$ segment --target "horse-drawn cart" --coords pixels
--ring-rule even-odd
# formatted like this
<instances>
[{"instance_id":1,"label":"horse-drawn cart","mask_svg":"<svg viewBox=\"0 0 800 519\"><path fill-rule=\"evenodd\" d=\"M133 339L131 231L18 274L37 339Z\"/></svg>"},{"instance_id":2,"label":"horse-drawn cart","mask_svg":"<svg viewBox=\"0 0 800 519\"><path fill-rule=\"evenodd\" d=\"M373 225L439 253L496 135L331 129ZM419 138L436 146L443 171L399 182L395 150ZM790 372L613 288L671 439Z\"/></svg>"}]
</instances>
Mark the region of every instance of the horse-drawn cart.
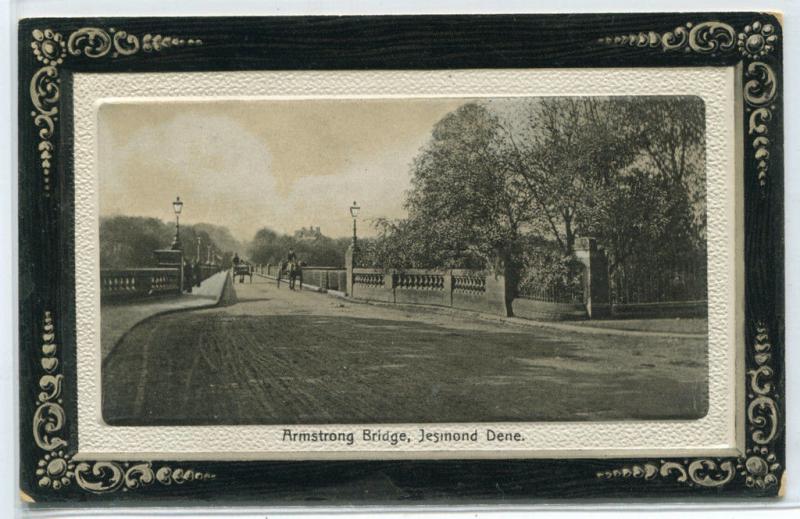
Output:
<instances>
[{"instance_id":1,"label":"horse-drawn cart","mask_svg":"<svg viewBox=\"0 0 800 519\"><path fill-rule=\"evenodd\" d=\"M244 263L240 263L235 265L233 269L233 273L234 281L238 277L240 283L244 283L244 277L248 275L250 283L252 283L253 275L253 268L250 264Z\"/></svg>"}]
</instances>

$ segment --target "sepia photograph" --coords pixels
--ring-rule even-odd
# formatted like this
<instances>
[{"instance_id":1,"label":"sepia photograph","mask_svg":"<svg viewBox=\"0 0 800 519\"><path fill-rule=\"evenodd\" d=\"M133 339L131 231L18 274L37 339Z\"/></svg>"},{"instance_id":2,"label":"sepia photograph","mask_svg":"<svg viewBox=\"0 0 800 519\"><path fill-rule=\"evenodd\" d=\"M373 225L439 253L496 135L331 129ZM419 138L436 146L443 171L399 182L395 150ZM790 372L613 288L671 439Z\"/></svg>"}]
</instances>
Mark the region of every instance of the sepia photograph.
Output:
<instances>
[{"instance_id":1,"label":"sepia photograph","mask_svg":"<svg viewBox=\"0 0 800 519\"><path fill-rule=\"evenodd\" d=\"M699 96L430 97L273 100L170 100L103 103L97 115L102 419L110 426L383 424L696 420L706 416L709 404L705 105Z\"/></svg>"}]
</instances>

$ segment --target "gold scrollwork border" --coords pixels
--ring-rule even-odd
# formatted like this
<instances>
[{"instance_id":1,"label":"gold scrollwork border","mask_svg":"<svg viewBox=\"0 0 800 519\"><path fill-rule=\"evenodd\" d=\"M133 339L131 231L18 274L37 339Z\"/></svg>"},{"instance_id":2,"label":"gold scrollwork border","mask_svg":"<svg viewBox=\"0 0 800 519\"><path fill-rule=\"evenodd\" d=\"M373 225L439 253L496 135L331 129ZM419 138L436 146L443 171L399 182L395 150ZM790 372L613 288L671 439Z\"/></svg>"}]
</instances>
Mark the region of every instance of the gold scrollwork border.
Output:
<instances>
[{"instance_id":1,"label":"gold scrollwork border","mask_svg":"<svg viewBox=\"0 0 800 519\"><path fill-rule=\"evenodd\" d=\"M628 478L646 480L675 477L678 482L691 486L710 487L721 487L742 476L747 487L764 489L778 484L778 473L781 467L774 452L773 443L778 433L780 420L775 390L774 372L770 364L772 357L772 346L766 326L758 322L752 352L754 362L752 368L747 371L748 385L746 416L748 433L746 455L736 458L666 460L629 465L597 472L596 477L602 479Z\"/></svg>"},{"instance_id":2,"label":"gold scrollwork border","mask_svg":"<svg viewBox=\"0 0 800 519\"><path fill-rule=\"evenodd\" d=\"M65 433L66 419L62 396L63 376L52 313L47 310L44 314L40 355L41 373L32 426L33 441L43 452L35 470L39 486L58 490L74 483L84 490L94 493L134 490L155 483L166 485L214 479L216 475L188 468L154 467L153 462L73 461ZM759 322L753 349L754 367L746 372L749 379L746 417L749 434L745 456L735 458L664 460L634 464L597 472L596 477L602 479L629 478L645 480L674 477L676 481L692 486L721 487L743 476L748 487L764 488L777 485L780 467L773 448L780 421L771 364L772 348L766 326ZM598 39L599 44L712 54L737 51L746 60L743 96L749 115L748 134L752 140L758 181L762 189L767 184L771 142L768 136L778 91L775 74L770 64L762 60L773 52L779 38L772 24L756 21L737 32L731 25L718 21L709 21L696 24L688 23L664 34L652 31L605 37ZM33 109L31 113L39 138L37 146L45 196L50 196L60 98L60 80L57 69L69 56L93 59L134 55L141 51L148 53L179 47L203 45L201 40L149 34L139 37L122 30L85 27L70 33L68 37L49 28L32 30L31 46L34 57L41 65L32 75L29 91Z\"/></svg>"},{"instance_id":3,"label":"gold scrollwork border","mask_svg":"<svg viewBox=\"0 0 800 519\"><path fill-rule=\"evenodd\" d=\"M605 45L660 49L666 52L682 51L687 53L710 54L737 52L746 60L743 96L749 117L747 130L753 149L758 182L762 189L767 185L770 158L771 141L769 135L769 124L776 108L774 104L778 94L776 78L771 65L764 61L775 49L780 39L775 26L767 22L755 21L738 32L729 24L718 21L708 21L696 24L689 23L664 33L650 31L603 37L598 39L598 43Z\"/></svg>"},{"instance_id":4,"label":"gold scrollwork border","mask_svg":"<svg viewBox=\"0 0 800 519\"><path fill-rule=\"evenodd\" d=\"M43 319L39 360L42 370L38 383L38 391L32 429L34 442L44 452L37 465L35 472L40 487L58 490L74 483L81 489L98 494L120 490L126 491L140 488L157 482L163 485L181 484L192 481L203 481L213 479L216 475L188 468L173 468L165 465L155 468L151 462L117 462L113 461L75 462L67 449L69 442L65 435L66 415L63 407L62 388L64 376L61 372L61 365L52 312L45 311Z\"/></svg>"},{"instance_id":5,"label":"gold scrollwork border","mask_svg":"<svg viewBox=\"0 0 800 519\"><path fill-rule=\"evenodd\" d=\"M778 433L780 421L772 365L772 347L766 325L760 321L756 326L756 333L752 351L753 367L747 371L748 383L746 418L748 436L744 455L738 458L663 460L629 465L597 472L596 477L602 479L628 478L646 480L674 477L678 482L691 486L721 487L743 476L746 486L761 489L777 485L780 466L774 451L774 441ZM778 83L769 59L779 42L778 30L769 22L755 21L737 32L731 25L718 21L708 21L696 24L689 23L664 33L653 31L603 37L597 43L604 45L659 49L665 52L679 51L689 53L710 54L739 52L744 62L743 97L748 122L747 126L748 138L754 150L753 157L757 180L763 192L768 180L771 141L769 135L770 124L776 109L775 102L778 96Z\"/></svg>"},{"instance_id":6,"label":"gold scrollwork border","mask_svg":"<svg viewBox=\"0 0 800 519\"><path fill-rule=\"evenodd\" d=\"M49 198L52 188L52 174L55 157L56 128L59 114L60 90L59 66L71 56L96 59L108 56L112 58L134 55L140 51L150 53L176 47L202 45L202 39L186 39L169 36L146 34L140 38L123 30L86 27L74 31L65 38L63 34L49 28L32 30L31 46L34 57L42 65L34 72L29 85L29 93L33 108L30 114L38 131L38 141L37 148L43 184L44 195Z\"/></svg>"},{"instance_id":7,"label":"gold scrollwork border","mask_svg":"<svg viewBox=\"0 0 800 519\"><path fill-rule=\"evenodd\" d=\"M97 494L137 489L157 482L163 485L181 484L193 481L205 481L215 478L214 474L187 468L174 468L166 465L156 466L151 462L73 461L66 430L67 419L62 396L64 378L52 311L45 311L42 324L41 343L38 358L42 372L39 377L32 426L33 441L42 453L35 469L36 480L40 487L58 490L75 483L81 489ZM31 44L33 55L40 65L32 75L29 85L29 93L33 108L31 115L38 134L37 147L45 197L49 197L52 189L52 173L56 150L56 134L61 100L59 66L71 57L99 58L129 56L142 51L147 53L158 52L171 48L203 45L201 40L149 34L140 37L122 30L85 27L74 31L67 36L50 28L33 30Z\"/></svg>"},{"instance_id":8,"label":"gold scrollwork border","mask_svg":"<svg viewBox=\"0 0 800 519\"><path fill-rule=\"evenodd\" d=\"M38 391L32 429L34 442L44 452L37 464L35 473L39 487L58 490L75 483L83 490L99 494L121 490L125 491L137 489L157 482L163 485L182 484L187 482L213 480L216 475L188 468L175 468L165 465L156 467L150 462L83 461L76 463L67 449L69 442L65 435L66 415L63 407L62 388L64 377L60 370L61 365L52 312L45 311L43 319L39 360L42 370L38 383Z\"/></svg>"}]
</instances>

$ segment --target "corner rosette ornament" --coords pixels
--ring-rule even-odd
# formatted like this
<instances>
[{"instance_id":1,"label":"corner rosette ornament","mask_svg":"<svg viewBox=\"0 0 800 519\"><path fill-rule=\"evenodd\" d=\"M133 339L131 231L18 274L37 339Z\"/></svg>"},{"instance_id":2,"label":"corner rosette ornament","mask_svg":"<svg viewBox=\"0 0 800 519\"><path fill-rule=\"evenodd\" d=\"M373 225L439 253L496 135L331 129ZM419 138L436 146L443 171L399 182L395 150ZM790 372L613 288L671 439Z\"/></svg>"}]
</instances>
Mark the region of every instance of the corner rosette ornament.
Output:
<instances>
[{"instance_id":1,"label":"corner rosette ornament","mask_svg":"<svg viewBox=\"0 0 800 519\"><path fill-rule=\"evenodd\" d=\"M58 450L44 455L44 456L38 463L36 474L39 478L38 482L39 486L56 490L61 488L70 484L75 475L75 465L72 461L71 456L62 450Z\"/></svg>"},{"instance_id":2,"label":"corner rosette ornament","mask_svg":"<svg viewBox=\"0 0 800 519\"><path fill-rule=\"evenodd\" d=\"M745 482L746 486L761 489L778 484L776 473L780 470L781 466L777 461L777 457L765 447L756 447L747 451L749 455L741 466L742 474L746 476Z\"/></svg>"},{"instance_id":3,"label":"corner rosette ornament","mask_svg":"<svg viewBox=\"0 0 800 519\"><path fill-rule=\"evenodd\" d=\"M743 456L736 458L665 460L647 462L598 471L595 478L606 480L617 479L635 479L647 481L671 478L678 482L689 486L710 487L722 487L738 477L743 478L746 487L760 490L778 485L782 467L774 451L773 443L778 433L779 414L775 396L775 373L771 365L773 348L766 325L760 321L756 326L752 354L755 365L746 372L749 379L747 396L748 404L746 415L749 437L748 446Z\"/></svg>"},{"instance_id":4,"label":"corner rosette ornament","mask_svg":"<svg viewBox=\"0 0 800 519\"><path fill-rule=\"evenodd\" d=\"M738 34L738 38L737 47L742 55L751 59L757 59L767 55L773 51L778 39L774 26L768 23L763 24L757 20L751 25L747 25L742 32Z\"/></svg>"},{"instance_id":5,"label":"corner rosette ornament","mask_svg":"<svg viewBox=\"0 0 800 519\"><path fill-rule=\"evenodd\" d=\"M62 35L50 29L41 30L37 29L32 32L33 40L31 43L33 53L37 60L45 65L61 65L66 55L66 43Z\"/></svg>"}]
</instances>

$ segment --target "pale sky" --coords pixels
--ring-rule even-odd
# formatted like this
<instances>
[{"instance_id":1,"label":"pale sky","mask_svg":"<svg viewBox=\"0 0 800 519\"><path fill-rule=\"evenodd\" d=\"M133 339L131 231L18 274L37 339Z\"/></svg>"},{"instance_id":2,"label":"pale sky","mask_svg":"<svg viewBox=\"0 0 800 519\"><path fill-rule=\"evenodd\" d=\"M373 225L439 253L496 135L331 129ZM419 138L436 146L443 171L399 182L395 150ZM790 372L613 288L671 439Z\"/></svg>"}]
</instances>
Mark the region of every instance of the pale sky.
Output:
<instances>
[{"instance_id":1,"label":"pale sky","mask_svg":"<svg viewBox=\"0 0 800 519\"><path fill-rule=\"evenodd\" d=\"M396 218L406 216L402 206L405 191L410 187L410 162L429 138L433 124L470 99L435 99L208 101L167 101L103 104L99 111L99 146L98 163L101 216L123 215L156 217L169 222L174 220L171 203L178 194L185 203L181 223L205 222L226 226L239 240L250 240L262 226L287 234L306 225L319 226L324 234L332 237L349 236L353 230L348 208L355 199L363 209L359 218L359 235L373 235L367 221L376 217Z\"/></svg>"}]
</instances>

